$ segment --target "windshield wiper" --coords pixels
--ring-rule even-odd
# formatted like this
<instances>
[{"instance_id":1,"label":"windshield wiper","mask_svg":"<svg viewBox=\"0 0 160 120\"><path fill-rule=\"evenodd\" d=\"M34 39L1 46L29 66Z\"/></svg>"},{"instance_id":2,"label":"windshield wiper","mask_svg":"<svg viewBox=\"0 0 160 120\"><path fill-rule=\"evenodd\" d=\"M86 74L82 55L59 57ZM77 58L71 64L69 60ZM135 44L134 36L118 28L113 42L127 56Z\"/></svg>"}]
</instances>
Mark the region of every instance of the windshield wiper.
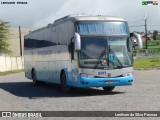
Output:
<instances>
[{"instance_id":1,"label":"windshield wiper","mask_svg":"<svg viewBox=\"0 0 160 120\"><path fill-rule=\"evenodd\" d=\"M109 53L111 50L113 54L117 60L120 65L121 66L117 65L118 68L123 68L123 66L119 59L115 53L110 47L109 45Z\"/></svg>"},{"instance_id":2,"label":"windshield wiper","mask_svg":"<svg viewBox=\"0 0 160 120\"><path fill-rule=\"evenodd\" d=\"M81 51L82 53L90 59L92 58L87 54L87 53L82 50Z\"/></svg>"},{"instance_id":3,"label":"windshield wiper","mask_svg":"<svg viewBox=\"0 0 160 120\"><path fill-rule=\"evenodd\" d=\"M97 60L97 62L95 66L96 69L97 67L100 63L100 61L106 50L107 49L103 50Z\"/></svg>"}]
</instances>

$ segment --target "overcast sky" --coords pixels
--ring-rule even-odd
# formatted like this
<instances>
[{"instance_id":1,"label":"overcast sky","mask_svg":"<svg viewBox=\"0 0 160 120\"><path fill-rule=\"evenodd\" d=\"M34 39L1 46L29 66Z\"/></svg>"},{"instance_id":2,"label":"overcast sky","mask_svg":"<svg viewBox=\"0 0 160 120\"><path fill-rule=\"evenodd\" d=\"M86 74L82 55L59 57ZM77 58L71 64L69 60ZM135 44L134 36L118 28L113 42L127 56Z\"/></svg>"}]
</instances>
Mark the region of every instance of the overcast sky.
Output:
<instances>
[{"instance_id":1,"label":"overcast sky","mask_svg":"<svg viewBox=\"0 0 160 120\"><path fill-rule=\"evenodd\" d=\"M7 2L12 1L10 2L23 1L28 2L28 4L26 5L22 5L14 4L16 5L2 4L0 3L0 19L10 22L10 26L14 27L18 27L20 25L21 27L30 28L34 29L42 27L48 24L49 23L53 23L55 19L71 14L82 13L103 15L116 16L123 18L127 20L129 24L129 26L144 25L144 15L146 14L147 16L148 30L160 30L160 4L160 0L158 0L159 4L159 5L154 5L142 6L142 0L0 0L0 2ZM140 27L130 27L131 31L135 30L144 31L144 27Z\"/></svg>"}]
</instances>

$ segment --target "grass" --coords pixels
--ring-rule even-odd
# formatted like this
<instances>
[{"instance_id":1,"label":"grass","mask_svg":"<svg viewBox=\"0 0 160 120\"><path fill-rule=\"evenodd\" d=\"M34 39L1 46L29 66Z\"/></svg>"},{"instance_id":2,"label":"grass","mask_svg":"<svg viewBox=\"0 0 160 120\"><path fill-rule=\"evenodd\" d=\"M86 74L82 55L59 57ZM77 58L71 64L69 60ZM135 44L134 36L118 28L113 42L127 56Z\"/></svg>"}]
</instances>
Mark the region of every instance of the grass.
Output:
<instances>
[{"instance_id":1,"label":"grass","mask_svg":"<svg viewBox=\"0 0 160 120\"><path fill-rule=\"evenodd\" d=\"M160 50L160 46L148 46L148 49L157 48L158 49L159 48Z\"/></svg>"},{"instance_id":2,"label":"grass","mask_svg":"<svg viewBox=\"0 0 160 120\"><path fill-rule=\"evenodd\" d=\"M136 59L134 64L134 68L137 69L141 68L144 69L156 68L160 68L160 58L142 58L140 59ZM150 51L153 51L152 53L154 54L152 55L160 55L160 40L152 40L152 41L147 43L149 52ZM135 51L134 49L134 53L135 57L137 55L139 55L139 53L143 54L143 53L145 54L146 53L145 44L146 43L143 43L144 49L139 49L136 47Z\"/></svg>"},{"instance_id":3,"label":"grass","mask_svg":"<svg viewBox=\"0 0 160 120\"><path fill-rule=\"evenodd\" d=\"M159 55L160 55L160 46L148 46L148 50L151 51L155 52L154 53L154 54ZM147 51L146 50L144 46L144 49L140 49L136 48L136 50L133 50L135 54L143 52Z\"/></svg>"},{"instance_id":4,"label":"grass","mask_svg":"<svg viewBox=\"0 0 160 120\"><path fill-rule=\"evenodd\" d=\"M160 42L160 40L152 40L152 43L156 42Z\"/></svg>"},{"instance_id":5,"label":"grass","mask_svg":"<svg viewBox=\"0 0 160 120\"><path fill-rule=\"evenodd\" d=\"M136 59L134 63L134 68L137 69L141 68L144 69L156 68L160 68L160 58L138 58L140 59Z\"/></svg>"},{"instance_id":6,"label":"grass","mask_svg":"<svg viewBox=\"0 0 160 120\"><path fill-rule=\"evenodd\" d=\"M0 76L3 76L16 73L23 72L24 72L24 69L20 69L22 70L16 70L3 72L0 72Z\"/></svg>"},{"instance_id":7,"label":"grass","mask_svg":"<svg viewBox=\"0 0 160 120\"><path fill-rule=\"evenodd\" d=\"M160 40L152 40L151 42L147 42L148 47L149 46L156 46L160 45ZM143 43L144 48L146 43Z\"/></svg>"}]
</instances>

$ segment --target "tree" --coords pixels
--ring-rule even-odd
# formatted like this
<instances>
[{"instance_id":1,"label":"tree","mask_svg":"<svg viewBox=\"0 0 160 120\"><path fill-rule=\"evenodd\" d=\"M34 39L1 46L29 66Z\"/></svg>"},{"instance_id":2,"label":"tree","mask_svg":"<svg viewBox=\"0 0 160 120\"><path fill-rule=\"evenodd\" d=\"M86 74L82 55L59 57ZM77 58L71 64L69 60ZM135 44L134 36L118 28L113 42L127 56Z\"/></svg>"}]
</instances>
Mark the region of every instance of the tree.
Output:
<instances>
[{"instance_id":1,"label":"tree","mask_svg":"<svg viewBox=\"0 0 160 120\"><path fill-rule=\"evenodd\" d=\"M11 52L9 49L9 44L8 40L9 38L9 22L7 22L0 20L0 54L10 54Z\"/></svg>"},{"instance_id":2,"label":"tree","mask_svg":"<svg viewBox=\"0 0 160 120\"><path fill-rule=\"evenodd\" d=\"M156 40L157 39L158 31L156 29L153 33L153 39Z\"/></svg>"}]
</instances>

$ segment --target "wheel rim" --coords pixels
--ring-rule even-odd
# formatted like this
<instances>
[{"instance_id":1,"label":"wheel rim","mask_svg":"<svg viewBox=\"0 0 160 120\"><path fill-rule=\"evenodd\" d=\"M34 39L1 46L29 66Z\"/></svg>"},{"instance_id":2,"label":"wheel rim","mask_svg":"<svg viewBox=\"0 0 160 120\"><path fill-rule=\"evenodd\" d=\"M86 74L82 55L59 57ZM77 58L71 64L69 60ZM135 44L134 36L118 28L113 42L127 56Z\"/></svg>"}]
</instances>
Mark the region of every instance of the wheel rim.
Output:
<instances>
[{"instance_id":1,"label":"wheel rim","mask_svg":"<svg viewBox=\"0 0 160 120\"><path fill-rule=\"evenodd\" d=\"M35 71L33 71L32 76L33 84L37 83L36 82L36 76Z\"/></svg>"},{"instance_id":2,"label":"wheel rim","mask_svg":"<svg viewBox=\"0 0 160 120\"><path fill-rule=\"evenodd\" d=\"M65 91L69 91L70 89L71 88L67 86L67 85L66 77L63 73L61 81L61 86L64 92Z\"/></svg>"},{"instance_id":3,"label":"wheel rim","mask_svg":"<svg viewBox=\"0 0 160 120\"><path fill-rule=\"evenodd\" d=\"M62 87L65 88L67 86L65 74L64 76L63 74L62 79Z\"/></svg>"}]
</instances>

